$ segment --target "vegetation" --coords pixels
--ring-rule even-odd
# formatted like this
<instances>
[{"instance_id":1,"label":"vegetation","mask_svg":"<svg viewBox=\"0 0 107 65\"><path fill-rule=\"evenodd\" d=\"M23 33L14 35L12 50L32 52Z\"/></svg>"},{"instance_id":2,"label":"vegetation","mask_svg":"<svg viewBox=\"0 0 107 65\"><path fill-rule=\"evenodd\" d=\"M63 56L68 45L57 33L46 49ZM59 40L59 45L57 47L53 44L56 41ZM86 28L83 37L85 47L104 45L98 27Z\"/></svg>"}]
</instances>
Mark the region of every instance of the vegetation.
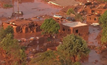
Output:
<instances>
[{"instance_id":1,"label":"vegetation","mask_svg":"<svg viewBox=\"0 0 107 65\"><path fill-rule=\"evenodd\" d=\"M13 28L10 26L9 26L5 29L1 28L0 31L0 41L4 38L5 38L7 34L11 33L12 35L12 37L14 37L13 33L14 34Z\"/></svg>"},{"instance_id":2,"label":"vegetation","mask_svg":"<svg viewBox=\"0 0 107 65\"><path fill-rule=\"evenodd\" d=\"M10 8L14 6L10 4L9 4L4 4L3 7L6 8Z\"/></svg>"},{"instance_id":3,"label":"vegetation","mask_svg":"<svg viewBox=\"0 0 107 65\"><path fill-rule=\"evenodd\" d=\"M89 52L89 50L85 41L86 40L84 40L80 37L76 35L72 34L71 35L67 35L64 39L63 37L63 44L59 45L58 48L58 52L59 52L64 56L67 58L63 59L64 62L66 59L71 59L72 62L78 62L83 58L88 56Z\"/></svg>"},{"instance_id":4,"label":"vegetation","mask_svg":"<svg viewBox=\"0 0 107 65\"><path fill-rule=\"evenodd\" d=\"M19 65L20 63L17 62L21 61L21 63L24 63L26 59L25 48L24 48L19 45L17 40L13 38L15 37L14 36L13 33L14 35L13 28L10 26L9 26L5 29L1 28L0 31L0 48L4 48L2 49L5 50L7 54L7 56L9 56L12 60L13 58L13 62L12 63L11 61L12 65L17 64ZM8 60L9 60L9 59L8 58Z\"/></svg>"},{"instance_id":5,"label":"vegetation","mask_svg":"<svg viewBox=\"0 0 107 65\"><path fill-rule=\"evenodd\" d=\"M42 24L40 28L44 31L41 33L46 34L53 36L59 32L60 26L59 25L54 19L50 18L51 19L46 19L43 24Z\"/></svg>"},{"instance_id":6,"label":"vegetation","mask_svg":"<svg viewBox=\"0 0 107 65\"><path fill-rule=\"evenodd\" d=\"M106 43L107 41L107 11L105 11L105 13L101 16L99 18L99 22L102 29L102 34L101 39L102 43Z\"/></svg>"},{"instance_id":7,"label":"vegetation","mask_svg":"<svg viewBox=\"0 0 107 65\"><path fill-rule=\"evenodd\" d=\"M60 64L56 58L55 52L50 50L48 51L47 51L43 53L39 53L35 55L37 57L33 59L32 59L30 63L30 65L60 65Z\"/></svg>"},{"instance_id":8,"label":"vegetation","mask_svg":"<svg viewBox=\"0 0 107 65\"><path fill-rule=\"evenodd\" d=\"M36 54L34 59L32 59L30 63L32 63L29 65L81 65L81 63L79 61L84 58L88 56L89 52L89 48L88 50L86 42L81 38L81 37L73 35L73 34L66 36L63 40L63 44L59 45L57 51L47 51L42 53Z\"/></svg>"},{"instance_id":9,"label":"vegetation","mask_svg":"<svg viewBox=\"0 0 107 65\"><path fill-rule=\"evenodd\" d=\"M71 8L69 9L68 9L66 14L69 15L72 13L73 14L75 14L75 11Z\"/></svg>"}]
</instances>

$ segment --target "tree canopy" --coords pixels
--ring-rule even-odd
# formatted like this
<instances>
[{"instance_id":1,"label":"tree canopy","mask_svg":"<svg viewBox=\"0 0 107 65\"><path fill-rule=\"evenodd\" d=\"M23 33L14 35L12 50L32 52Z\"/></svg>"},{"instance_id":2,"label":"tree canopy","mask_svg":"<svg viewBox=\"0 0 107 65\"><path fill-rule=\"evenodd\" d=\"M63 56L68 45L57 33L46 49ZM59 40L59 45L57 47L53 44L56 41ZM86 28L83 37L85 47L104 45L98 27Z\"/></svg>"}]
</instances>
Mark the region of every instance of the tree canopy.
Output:
<instances>
[{"instance_id":1,"label":"tree canopy","mask_svg":"<svg viewBox=\"0 0 107 65\"><path fill-rule=\"evenodd\" d=\"M0 31L0 37L1 35L0 40L0 48L1 48L6 51L6 55L10 57L12 61L11 64L12 65L16 64L19 65L20 63L19 62L20 60L23 64L24 63L26 58L25 49L21 46L19 44L17 40L15 38L14 40L14 35L13 28L10 26L9 26L5 29L1 28ZM3 35L3 36L2 37L2 35ZM8 58L8 60L9 60L9 59Z\"/></svg>"},{"instance_id":2,"label":"tree canopy","mask_svg":"<svg viewBox=\"0 0 107 65\"><path fill-rule=\"evenodd\" d=\"M14 36L14 32L12 27L10 26L9 25L6 29L2 28L0 30L0 41L5 37L6 37L7 34L11 33L13 38Z\"/></svg>"},{"instance_id":3,"label":"tree canopy","mask_svg":"<svg viewBox=\"0 0 107 65\"><path fill-rule=\"evenodd\" d=\"M58 48L58 52L62 53L64 57L65 55L67 59L68 58L71 59L72 62L76 62L80 61L83 57L85 57L89 54L89 50L87 46L86 41L84 40L80 37L76 35L72 34L68 35L67 36L63 38L63 44L59 45Z\"/></svg>"},{"instance_id":4,"label":"tree canopy","mask_svg":"<svg viewBox=\"0 0 107 65\"><path fill-rule=\"evenodd\" d=\"M60 26L59 25L54 19L50 18L48 19L46 19L43 24L42 24L40 28L42 29L44 34L57 34L59 32Z\"/></svg>"},{"instance_id":5,"label":"tree canopy","mask_svg":"<svg viewBox=\"0 0 107 65\"><path fill-rule=\"evenodd\" d=\"M107 11L105 11L105 13L99 17L99 22L102 29L102 34L101 39L102 43L106 43L107 41Z\"/></svg>"}]
</instances>

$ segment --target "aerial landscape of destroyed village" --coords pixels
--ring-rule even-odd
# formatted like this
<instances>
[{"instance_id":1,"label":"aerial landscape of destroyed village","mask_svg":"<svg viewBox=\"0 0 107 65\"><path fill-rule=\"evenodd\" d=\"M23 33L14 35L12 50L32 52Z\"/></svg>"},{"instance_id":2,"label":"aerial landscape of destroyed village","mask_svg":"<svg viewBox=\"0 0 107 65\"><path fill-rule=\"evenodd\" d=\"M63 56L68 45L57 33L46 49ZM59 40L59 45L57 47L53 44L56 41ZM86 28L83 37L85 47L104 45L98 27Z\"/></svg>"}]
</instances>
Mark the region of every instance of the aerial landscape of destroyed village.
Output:
<instances>
[{"instance_id":1,"label":"aerial landscape of destroyed village","mask_svg":"<svg viewBox=\"0 0 107 65\"><path fill-rule=\"evenodd\" d=\"M107 65L107 0L0 0L0 65Z\"/></svg>"}]
</instances>

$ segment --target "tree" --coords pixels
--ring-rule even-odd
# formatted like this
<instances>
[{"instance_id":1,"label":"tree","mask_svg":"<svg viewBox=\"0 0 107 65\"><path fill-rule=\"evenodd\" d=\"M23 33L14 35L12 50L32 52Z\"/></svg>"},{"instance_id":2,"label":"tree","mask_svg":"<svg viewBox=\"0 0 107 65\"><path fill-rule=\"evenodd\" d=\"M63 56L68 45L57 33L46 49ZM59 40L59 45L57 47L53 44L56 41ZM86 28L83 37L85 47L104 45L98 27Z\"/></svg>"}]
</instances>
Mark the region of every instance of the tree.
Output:
<instances>
[{"instance_id":1,"label":"tree","mask_svg":"<svg viewBox=\"0 0 107 65\"><path fill-rule=\"evenodd\" d=\"M13 36L14 33L13 28L12 26L8 26L4 31L5 31L5 34L9 34L10 32Z\"/></svg>"},{"instance_id":2,"label":"tree","mask_svg":"<svg viewBox=\"0 0 107 65\"><path fill-rule=\"evenodd\" d=\"M59 45L58 48L57 47L59 54L60 52L62 56L60 57L64 56L62 57L66 57L62 60L65 61L66 59L70 59L72 63L73 62L76 63L74 62L79 62L83 57L87 57L89 53L89 48L88 50L87 45L85 41L86 40L84 40L80 37L76 35L72 34L69 35L67 35L67 36L63 38L63 44ZM69 63L68 65L70 65Z\"/></svg>"},{"instance_id":3,"label":"tree","mask_svg":"<svg viewBox=\"0 0 107 65\"><path fill-rule=\"evenodd\" d=\"M58 56L56 56L54 51L48 50L50 51L48 51L41 53L36 54L34 59L31 60L30 65L60 65L60 61L59 63L56 57Z\"/></svg>"},{"instance_id":4,"label":"tree","mask_svg":"<svg viewBox=\"0 0 107 65\"><path fill-rule=\"evenodd\" d=\"M60 28L59 24L54 20L51 18L50 19L46 19L43 24L42 24L40 28L42 29L44 33L49 34L57 34Z\"/></svg>"},{"instance_id":5,"label":"tree","mask_svg":"<svg viewBox=\"0 0 107 65\"><path fill-rule=\"evenodd\" d=\"M1 28L0 31L0 41L5 37L6 37L7 34L11 33L13 38L14 36L14 32L12 27L10 26L9 26L5 29Z\"/></svg>"},{"instance_id":6,"label":"tree","mask_svg":"<svg viewBox=\"0 0 107 65\"><path fill-rule=\"evenodd\" d=\"M15 65L16 64L16 65L19 65L25 62L26 59L25 48L23 47L18 44L18 41L16 39L14 39L14 32L13 32L13 28L11 26L9 26L5 29L2 28L0 29L0 36L2 36L2 37L0 37L1 41L0 41L0 48L1 48L6 51L6 53L11 58L10 61L11 61L11 65ZM18 62L21 61L21 63ZM3 35L3 36L2 35ZM13 62L12 61L13 61Z\"/></svg>"},{"instance_id":7,"label":"tree","mask_svg":"<svg viewBox=\"0 0 107 65\"><path fill-rule=\"evenodd\" d=\"M101 40L102 43L106 43L107 41L107 11L105 11L105 13L99 17L99 22L102 29L102 33Z\"/></svg>"},{"instance_id":8,"label":"tree","mask_svg":"<svg viewBox=\"0 0 107 65\"><path fill-rule=\"evenodd\" d=\"M1 28L0 31L0 42L5 36L4 32L5 34L5 32L3 28Z\"/></svg>"},{"instance_id":9,"label":"tree","mask_svg":"<svg viewBox=\"0 0 107 65\"><path fill-rule=\"evenodd\" d=\"M57 34L59 32L60 26L54 19L50 18L48 19L46 19L43 24L42 24L40 28L43 30L43 34L47 34L52 36L56 36L54 35Z\"/></svg>"}]
</instances>

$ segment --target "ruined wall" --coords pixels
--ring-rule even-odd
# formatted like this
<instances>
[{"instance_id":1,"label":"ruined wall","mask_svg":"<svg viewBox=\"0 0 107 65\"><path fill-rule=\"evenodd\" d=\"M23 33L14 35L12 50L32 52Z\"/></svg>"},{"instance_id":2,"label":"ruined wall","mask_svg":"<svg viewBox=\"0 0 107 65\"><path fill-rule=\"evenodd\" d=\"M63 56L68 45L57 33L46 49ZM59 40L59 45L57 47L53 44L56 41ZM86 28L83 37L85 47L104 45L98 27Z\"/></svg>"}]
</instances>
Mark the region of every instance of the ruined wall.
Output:
<instances>
[{"instance_id":1,"label":"ruined wall","mask_svg":"<svg viewBox=\"0 0 107 65\"><path fill-rule=\"evenodd\" d=\"M88 24L97 23L99 22L99 16L92 15L88 15L86 19L86 21Z\"/></svg>"},{"instance_id":2,"label":"ruined wall","mask_svg":"<svg viewBox=\"0 0 107 65\"><path fill-rule=\"evenodd\" d=\"M3 27L5 30L8 26L12 26L8 23L3 22Z\"/></svg>"},{"instance_id":3,"label":"ruined wall","mask_svg":"<svg viewBox=\"0 0 107 65\"><path fill-rule=\"evenodd\" d=\"M7 23L3 22L3 27L4 29L8 27L9 25L13 27L14 33L33 33L40 32L41 31L40 27L41 26L35 23L31 23L24 25L17 26L14 22L14 26L13 23L9 24L11 23Z\"/></svg>"},{"instance_id":4,"label":"ruined wall","mask_svg":"<svg viewBox=\"0 0 107 65\"><path fill-rule=\"evenodd\" d=\"M107 9L100 8L100 9L96 7L95 8L87 7L84 9L87 13L88 14L98 14L102 15Z\"/></svg>"}]
</instances>

